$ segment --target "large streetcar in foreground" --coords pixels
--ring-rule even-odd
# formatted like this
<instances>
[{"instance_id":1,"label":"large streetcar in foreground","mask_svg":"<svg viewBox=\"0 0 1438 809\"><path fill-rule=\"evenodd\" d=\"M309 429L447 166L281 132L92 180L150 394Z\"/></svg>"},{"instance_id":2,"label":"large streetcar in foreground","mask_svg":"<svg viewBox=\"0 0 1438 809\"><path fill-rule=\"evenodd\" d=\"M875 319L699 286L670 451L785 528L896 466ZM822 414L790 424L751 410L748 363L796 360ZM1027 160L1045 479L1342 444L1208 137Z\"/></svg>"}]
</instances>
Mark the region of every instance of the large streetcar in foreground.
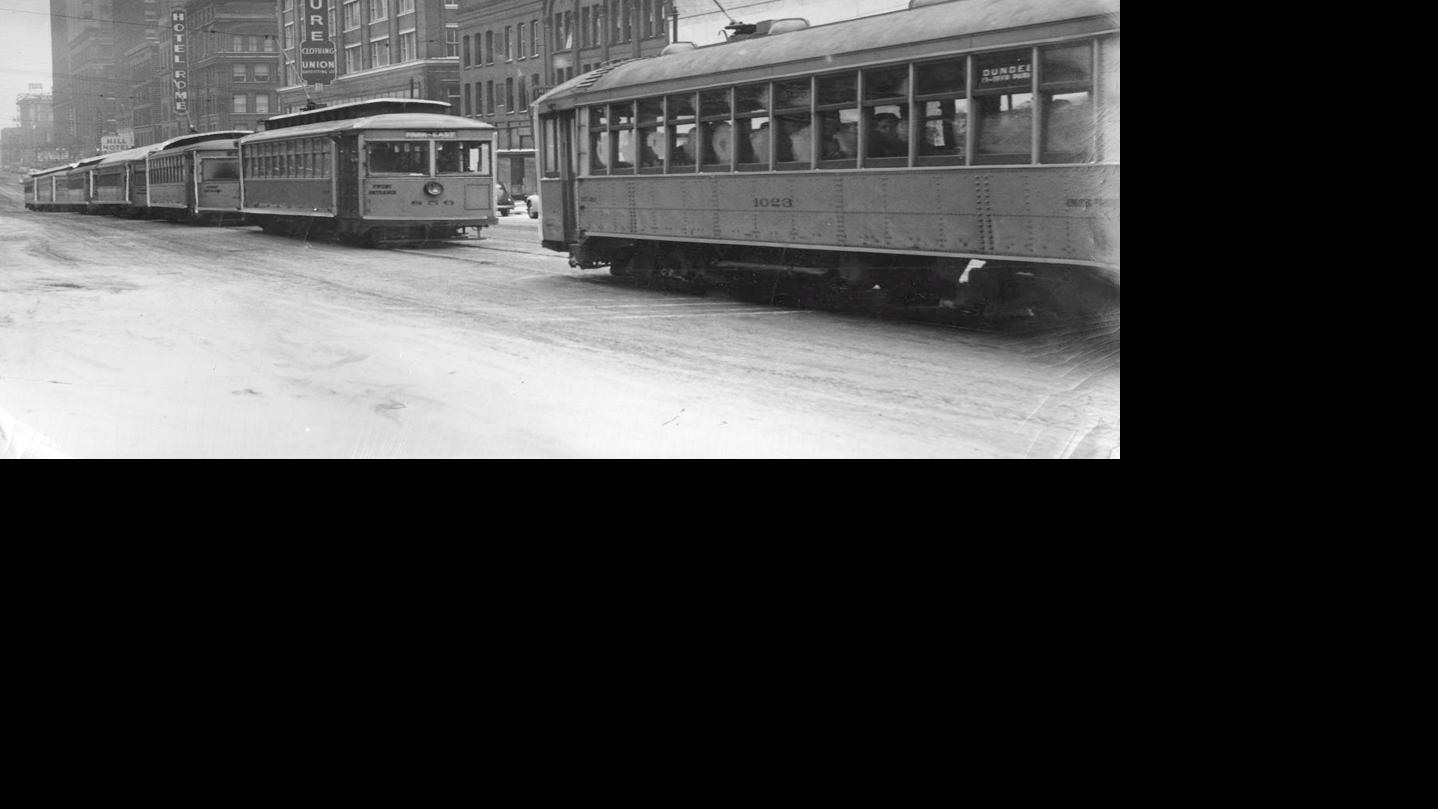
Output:
<instances>
[{"instance_id":1,"label":"large streetcar in foreground","mask_svg":"<svg viewBox=\"0 0 1438 809\"><path fill-rule=\"evenodd\" d=\"M320 108L266 119L265 130L240 139L240 210L268 232L333 236L370 245L424 241L457 237L465 229L496 225L496 181L493 168L495 129L492 125L444 113L451 106L444 102L386 99Z\"/></svg>"},{"instance_id":2,"label":"large streetcar in foreground","mask_svg":"<svg viewBox=\"0 0 1438 809\"><path fill-rule=\"evenodd\" d=\"M609 267L614 274L731 280L744 285L779 277L841 290L882 290L899 302L991 314L1044 311L1062 314L1117 307L1119 256L1119 26L1116 0L974 0L918 2L906 10L820 26L784 19L741 28L725 43L696 48L671 45L662 56L616 62L566 82L535 101L545 244L585 268Z\"/></svg>"}]
</instances>

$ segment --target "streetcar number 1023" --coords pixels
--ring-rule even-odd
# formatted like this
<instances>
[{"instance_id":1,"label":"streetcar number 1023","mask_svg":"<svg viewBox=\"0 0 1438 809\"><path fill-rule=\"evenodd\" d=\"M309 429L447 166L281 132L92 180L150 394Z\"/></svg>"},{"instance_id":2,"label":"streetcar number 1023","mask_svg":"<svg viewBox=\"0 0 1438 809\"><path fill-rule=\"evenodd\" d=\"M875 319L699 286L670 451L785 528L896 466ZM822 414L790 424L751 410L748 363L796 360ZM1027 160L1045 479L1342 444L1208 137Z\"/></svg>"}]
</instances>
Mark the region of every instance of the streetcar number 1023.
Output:
<instances>
[{"instance_id":1,"label":"streetcar number 1023","mask_svg":"<svg viewBox=\"0 0 1438 809\"><path fill-rule=\"evenodd\" d=\"M753 206L757 208L791 208L795 206L792 198L754 198Z\"/></svg>"}]
</instances>

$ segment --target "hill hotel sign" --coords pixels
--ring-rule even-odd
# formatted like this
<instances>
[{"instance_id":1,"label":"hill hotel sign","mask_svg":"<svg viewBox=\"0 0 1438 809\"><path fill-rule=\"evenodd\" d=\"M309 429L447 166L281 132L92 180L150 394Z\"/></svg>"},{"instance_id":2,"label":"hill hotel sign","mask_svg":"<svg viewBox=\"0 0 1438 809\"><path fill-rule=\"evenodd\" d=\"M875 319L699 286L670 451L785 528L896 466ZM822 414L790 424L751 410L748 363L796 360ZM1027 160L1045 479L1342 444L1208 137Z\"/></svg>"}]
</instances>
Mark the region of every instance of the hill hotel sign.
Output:
<instances>
[{"instance_id":1,"label":"hill hotel sign","mask_svg":"<svg viewBox=\"0 0 1438 809\"><path fill-rule=\"evenodd\" d=\"M303 0L305 15L304 37L298 50L302 80L306 83L316 83L327 84L333 82L337 73L337 49L328 32L329 15L328 10L329 0Z\"/></svg>"},{"instance_id":2,"label":"hill hotel sign","mask_svg":"<svg viewBox=\"0 0 1438 809\"><path fill-rule=\"evenodd\" d=\"M173 66L172 80L175 112L185 114L188 118L188 80L187 57L185 40L186 28L186 10L182 7L171 7L171 51Z\"/></svg>"}]
</instances>

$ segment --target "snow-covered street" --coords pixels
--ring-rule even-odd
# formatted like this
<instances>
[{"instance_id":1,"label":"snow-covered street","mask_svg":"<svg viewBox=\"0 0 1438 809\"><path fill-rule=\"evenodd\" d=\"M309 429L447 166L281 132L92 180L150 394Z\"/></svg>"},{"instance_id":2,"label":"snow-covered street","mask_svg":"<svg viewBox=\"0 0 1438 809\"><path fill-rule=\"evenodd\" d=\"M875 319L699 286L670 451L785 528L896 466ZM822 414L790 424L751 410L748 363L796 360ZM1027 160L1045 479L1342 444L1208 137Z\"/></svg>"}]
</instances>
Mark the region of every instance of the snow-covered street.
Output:
<instances>
[{"instance_id":1,"label":"snow-covered street","mask_svg":"<svg viewBox=\"0 0 1438 809\"><path fill-rule=\"evenodd\" d=\"M1116 344L996 335L619 285L605 272L570 268L564 256L540 248L537 223L518 209L478 241L416 250L376 250L269 235L250 227L218 228L24 210L13 178L0 189L0 457L143 458L940 458L1117 457L1119 442L1119 360Z\"/></svg>"}]
</instances>

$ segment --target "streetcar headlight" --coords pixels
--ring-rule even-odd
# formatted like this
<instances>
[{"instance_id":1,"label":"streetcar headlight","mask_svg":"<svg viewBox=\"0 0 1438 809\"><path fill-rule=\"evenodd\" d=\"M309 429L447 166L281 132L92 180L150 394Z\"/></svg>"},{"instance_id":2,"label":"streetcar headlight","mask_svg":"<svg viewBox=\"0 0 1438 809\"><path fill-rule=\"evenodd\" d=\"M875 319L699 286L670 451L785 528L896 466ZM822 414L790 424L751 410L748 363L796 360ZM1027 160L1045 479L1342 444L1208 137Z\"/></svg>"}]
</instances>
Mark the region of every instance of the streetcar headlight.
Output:
<instances>
[{"instance_id":1,"label":"streetcar headlight","mask_svg":"<svg viewBox=\"0 0 1438 809\"><path fill-rule=\"evenodd\" d=\"M424 191L427 195L434 196L438 196L444 192L444 188L442 184L438 182L429 182L424 187Z\"/></svg>"}]
</instances>

